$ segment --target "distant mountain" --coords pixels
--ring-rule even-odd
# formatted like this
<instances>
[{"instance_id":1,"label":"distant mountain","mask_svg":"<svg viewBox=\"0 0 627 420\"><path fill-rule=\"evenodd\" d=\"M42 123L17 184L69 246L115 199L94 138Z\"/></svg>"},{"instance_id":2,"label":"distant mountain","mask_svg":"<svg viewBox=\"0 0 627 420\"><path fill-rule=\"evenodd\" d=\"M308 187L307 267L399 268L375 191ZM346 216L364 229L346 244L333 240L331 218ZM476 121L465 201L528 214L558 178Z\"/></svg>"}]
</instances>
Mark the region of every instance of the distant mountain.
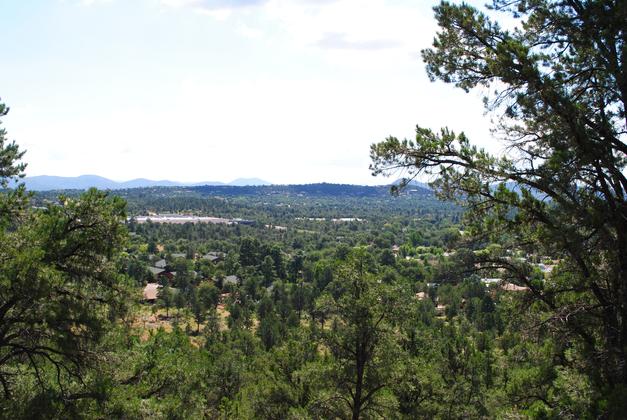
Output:
<instances>
[{"instance_id":1,"label":"distant mountain","mask_svg":"<svg viewBox=\"0 0 627 420\"><path fill-rule=\"evenodd\" d=\"M77 189L83 190L93 187L100 189L121 189L164 186L170 187L183 186L202 186L206 185L213 186L223 185L240 186L252 186L271 185L271 183L258 178L239 178L227 183L212 181L188 183L166 180L152 180L141 178L120 182L115 181L96 175L83 175L75 177L66 177L42 175L40 176L25 177L21 182L25 183L27 189L34 191L62 190Z\"/></svg>"},{"instance_id":2,"label":"distant mountain","mask_svg":"<svg viewBox=\"0 0 627 420\"><path fill-rule=\"evenodd\" d=\"M428 190L432 190L432 188L426 183L421 182L414 180L412 180L408 183L407 188L416 187ZM402 182L402 178L398 179L389 185L398 185Z\"/></svg>"},{"instance_id":3,"label":"distant mountain","mask_svg":"<svg viewBox=\"0 0 627 420\"><path fill-rule=\"evenodd\" d=\"M142 178L119 182L95 175L83 175L75 177L67 177L42 175L23 178L21 182L25 183L28 190L35 191L66 190L83 190L93 187L105 190L114 190L138 188L167 187L182 187L195 189L200 192L221 195L253 195L270 193L287 194L300 194L312 196L370 196L389 195L390 185L398 185L400 179L391 184L374 187L365 186L321 183L311 184L278 186L259 178L238 178L228 183L212 181L188 183L166 180L153 180ZM412 180L406 189L405 193L420 194L431 193L431 188L426 184Z\"/></svg>"},{"instance_id":4,"label":"distant mountain","mask_svg":"<svg viewBox=\"0 0 627 420\"><path fill-rule=\"evenodd\" d=\"M185 184L177 182L166 180L157 181L141 178L132 180L118 183L115 183L119 186L114 187L115 189L122 188L137 188L144 187L167 186L181 186Z\"/></svg>"},{"instance_id":5,"label":"distant mountain","mask_svg":"<svg viewBox=\"0 0 627 420\"><path fill-rule=\"evenodd\" d=\"M193 186L200 186L207 185L214 186L227 185L226 183L217 181L206 181L202 182L198 182L190 184L186 184L186 185Z\"/></svg>"},{"instance_id":6,"label":"distant mountain","mask_svg":"<svg viewBox=\"0 0 627 420\"><path fill-rule=\"evenodd\" d=\"M261 179L257 178L238 178L228 183L228 185L235 186L257 186L272 185L271 183Z\"/></svg>"},{"instance_id":7,"label":"distant mountain","mask_svg":"<svg viewBox=\"0 0 627 420\"><path fill-rule=\"evenodd\" d=\"M95 175L83 175L76 177L66 177L41 175L39 176L27 177L22 180L26 185L27 189L39 191L63 189L87 189L91 187L95 187L101 189L113 189L118 188L119 183L106 178Z\"/></svg>"}]
</instances>

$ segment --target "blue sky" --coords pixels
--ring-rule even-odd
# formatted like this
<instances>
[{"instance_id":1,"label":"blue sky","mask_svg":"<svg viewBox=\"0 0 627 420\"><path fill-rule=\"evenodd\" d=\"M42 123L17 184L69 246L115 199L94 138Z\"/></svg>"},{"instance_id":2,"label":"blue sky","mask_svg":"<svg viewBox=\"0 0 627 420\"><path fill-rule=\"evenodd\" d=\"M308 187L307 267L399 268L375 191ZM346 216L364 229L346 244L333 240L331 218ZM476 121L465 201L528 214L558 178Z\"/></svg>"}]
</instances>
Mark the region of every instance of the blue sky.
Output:
<instances>
[{"instance_id":1,"label":"blue sky","mask_svg":"<svg viewBox=\"0 0 627 420\"><path fill-rule=\"evenodd\" d=\"M2 28L0 97L12 110L3 122L11 137L26 149L27 175L63 175L97 174L121 181L139 177L185 181L228 181L238 177L258 177L277 183L331 182L377 184L388 180L372 177L368 170L369 145L388 136L411 137L416 123L436 129L444 125L467 133L475 143L494 149L478 92L467 94L448 85L429 82L418 52L430 44L437 29L431 8L435 3L427 1L375 0L59 0L0 0L0 24Z\"/></svg>"}]
</instances>

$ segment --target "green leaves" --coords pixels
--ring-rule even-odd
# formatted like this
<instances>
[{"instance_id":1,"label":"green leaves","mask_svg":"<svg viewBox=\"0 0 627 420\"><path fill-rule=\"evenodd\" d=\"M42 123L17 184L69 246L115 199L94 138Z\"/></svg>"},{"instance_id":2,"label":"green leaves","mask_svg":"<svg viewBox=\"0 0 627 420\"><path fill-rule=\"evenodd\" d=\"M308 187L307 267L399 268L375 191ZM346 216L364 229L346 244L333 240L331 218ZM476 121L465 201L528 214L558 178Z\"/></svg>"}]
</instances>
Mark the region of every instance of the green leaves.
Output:
<instances>
[{"instance_id":1,"label":"green leaves","mask_svg":"<svg viewBox=\"0 0 627 420\"><path fill-rule=\"evenodd\" d=\"M421 173L437 176L432 184L441 198L457 201L467 207L466 222L472 246L480 247L487 241L500 241L505 249L522 252L528 257L547 255L564 262L565 271L558 286L543 280L527 264L512 260L506 253L477 255L473 269L500 269L517 282L530 287L536 300L554 313L549 320L561 333L565 343L581 343L585 360L604 360L600 363L583 363L578 367L596 381L598 387L615 387L627 381L627 324L624 320L627 294L627 192L625 125L627 97L627 73L624 67L627 12L622 1L563 2L547 0L521 1L494 0L491 14L508 13L512 30L504 30L492 18L468 5L443 2L434 10L440 29L431 48L422 52L430 79L452 83L466 91L478 87L488 88L495 93L485 96L486 107L497 114L495 133L504 140L506 154L496 156L473 147L463 134L457 136L445 129L438 133L418 127L415 141L399 140L393 137L371 146L372 170L375 175L405 171L410 179Z\"/></svg>"},{"instance_id":2,"label":"green leaves","mask_svg":"<svg viewBox=\"0 0 627 420\"><path fill-rule=\"evenodd\" d=\"M89 392L82 397L81 386L89 368L93 368L101 355L99 345L111 325L111 314L120 311L128 302L125 284L116 271L115 260L125 241L125 202L119 198L109 197L107 193L91 190L77 198L59 197L59 202L37 210L28 207L29 196L22 186L0 192L0 383L6 401L13 400L13 388L25 387L34 394L18 395L18 399L35 396L34 411L48 404L51 411L69 401L98 397L99 393ZM0 187L4 188L23 175L25 164L19 162L23 155L15 143L6 144L6 132L0 129ZM8 108L0 103L0 117L6 115Z\"/></svg>"},{"instance_id":3,"label":"green leaves","mask_svg":"<svg viewBox=\"0 0 627 420\"><path fill-rule=\"evenodd\" d=\"M0 188L6 188L11 180L16 180L24 176L23 172L26 167L26 163L20 162L25 152L24 151L20 151L18 145L14 142L9 143L6 137L6 130L0 127ZM6 116L9 110L9 109L4 103L0 103L0 118Z\"/></svg>"},{"instance_id":4,"label":"green leaves","mask_svg":"<svg viewBox=\"0 0 627 420\"><path fill-rule=\"evenodd\" d=\"M390 387L399 374L400 350L393 326L398 319L400 294L377 280L371 270L372 265L366 250L357 248L350 253L347 260L338 270L334 294L323 294L317 301L318 310L333 320L332 328L321 331L323 345L329 354L325 385L326 391L318 396L318 402L326 416L331 414L335 416L359 418L368 413L377 413L394 403L388 394Z\"/></svg>"},{"instance_id":5,"label":"green leaves","mask_svg":"<svg viewBox=\"0 0 627 420\"><path fill-rule=\"evenodd\" d=\"M60 367L65 367L65 357L78 365L86 364L90 358L81 352L87 351L91 342L96 343L106 322L106 308L127 297L119 281L112 258L121 245L124 235L124 230L120 223L123 216L123 203L116 199L108 199L104 193L89 191L82 199L67 201L61 206L51 206L46 210L34 214L15 231L8 234L13 240L4 243L0 248L2 267L2 279L5 289L1 303L5 309L0 320L3 338L0 350L8 357L4 363L12 361L11 355L32 354L36 357L51 358Z\"/></svg>"}]
</instances>

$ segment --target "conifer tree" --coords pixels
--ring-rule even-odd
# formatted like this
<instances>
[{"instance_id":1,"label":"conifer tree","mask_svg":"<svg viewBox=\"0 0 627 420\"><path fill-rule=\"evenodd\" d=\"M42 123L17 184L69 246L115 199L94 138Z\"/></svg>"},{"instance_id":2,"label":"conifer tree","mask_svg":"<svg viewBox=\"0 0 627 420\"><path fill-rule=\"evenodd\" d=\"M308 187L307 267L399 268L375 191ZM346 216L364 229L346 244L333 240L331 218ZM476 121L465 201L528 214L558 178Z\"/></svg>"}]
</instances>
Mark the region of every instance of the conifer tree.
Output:
<instances>
[{"instance_id":1,"label":"conifer tree","mask_svg":"<svg viewBox=\"0 0 627 420\"><path fill-rule=\"evenodd\" d=\"M390 173L400 169L408 170L407 180L423 172L435 176L434 186L441 198L456 200L467 207L468 237L480 242L499 241L502 245L477 254L467 267L506 270L510 281L528 287L548 319L546 324L569 347L577 348L575 366L582 368L604 396L615 402L625 400L627 387L627 182L625 171L627 160L626 116L627 92L627 4L621 0L493 0L490 12L508 15L508 30L488 15L467 4L442 3L434 9L440 29L431 48L422 52L430 79L452 83L466 91L479 87L486 93L485 104L497 120L494 133L505 142L506 153L496 154L475 147L463 133L457 134L446 128L436 132L418 125L414 141L391 137L371 147L373 174ZM537 277L529 263L506 255L509 248L534 256L548 255L561 262L545 281Z\"/></svg>"}]
</instances>

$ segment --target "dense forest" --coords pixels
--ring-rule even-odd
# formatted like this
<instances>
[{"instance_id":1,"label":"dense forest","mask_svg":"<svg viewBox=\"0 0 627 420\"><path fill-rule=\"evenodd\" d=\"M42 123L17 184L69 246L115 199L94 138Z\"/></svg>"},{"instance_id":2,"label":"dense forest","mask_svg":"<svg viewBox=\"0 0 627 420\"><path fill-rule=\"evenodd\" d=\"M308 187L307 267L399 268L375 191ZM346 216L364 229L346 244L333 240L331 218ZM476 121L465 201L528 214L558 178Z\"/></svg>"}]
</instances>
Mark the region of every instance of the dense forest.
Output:
<instances>
[{"instance_id":1,"label":"dense forest","mask_svg":"<svg viewBox=\"0 0 627 420\"><path fill-rule=\"evenodd\" d=\"M217 186L139 188L115 191L64 191L31 193L17 183L25 171L25 153L0 130L0 418L352 418L538 418L542 419L625 418L627 411L627 160L625 103L627 99L626 3L618 0L515 1L495 0L486 14L466 4L443 3L434 9L439 28L432 48L422 52L429 76L464 89L485 88L487 110L499 116L496 130L512 154L499 156L475 147L463 133L417 127L415 140L388 138L371 146L372 174L406 175L401 183L387 188L326 184L245 187ZM492 13L505 13L520 24L509 30L492 20ZM426 173L434 180L431 189L410 181ZM0 117L9 109L0 103Z\"/></svg>"}]
</instances>

